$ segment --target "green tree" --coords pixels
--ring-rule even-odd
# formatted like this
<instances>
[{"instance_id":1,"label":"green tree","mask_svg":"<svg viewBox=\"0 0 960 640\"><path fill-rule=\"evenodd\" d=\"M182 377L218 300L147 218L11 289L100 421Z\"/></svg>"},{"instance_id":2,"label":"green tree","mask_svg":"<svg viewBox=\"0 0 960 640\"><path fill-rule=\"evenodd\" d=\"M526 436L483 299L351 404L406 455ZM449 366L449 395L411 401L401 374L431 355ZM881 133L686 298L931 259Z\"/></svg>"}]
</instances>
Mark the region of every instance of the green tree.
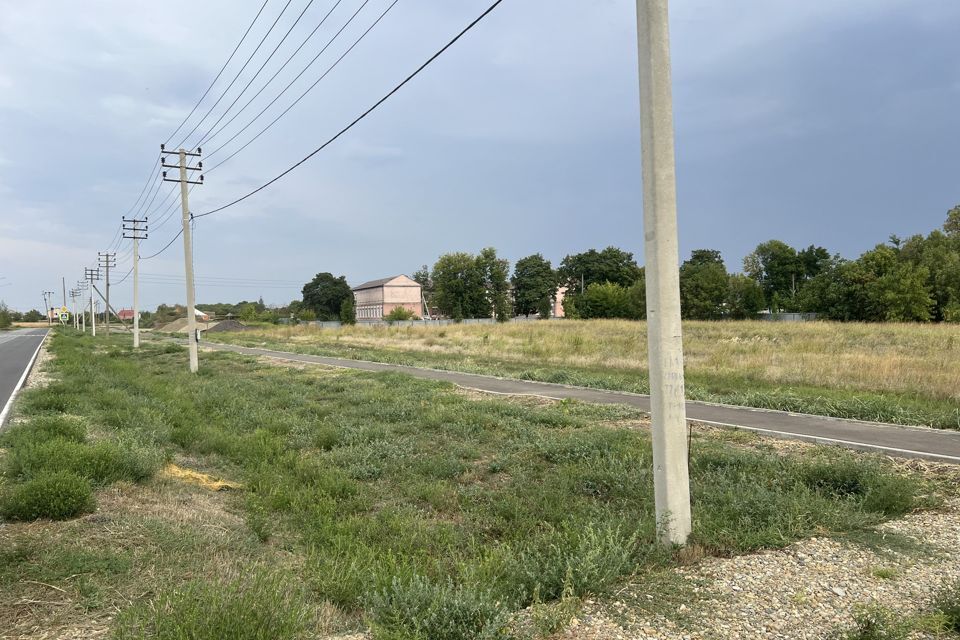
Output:
<instances>
[{"instance_id":1,"label":"green tree","mask_svg":"<svg viewBox=\"0 0 960 640\"><path fill-rule=\"evenodd\" d=\"M724 316L724 304L727 298L729 282L728 274L719 251L701 249L692 251L691 258L682 264L679 271L680 279L681 313L685 319L718 319Z\"/></svg>"},{"instance_id":2,"label":"green tree","mask_svg":"<svg viewBox=\"0 0 960 640\"><path fill-rule=\"evenodd\" d=\"M606 282L604 283L594 283L588 286L583 295L578 298L577 307L582 318L631 318L631 301L627 288L615 283Z\"/></svg>"},{"instance_id":3,"label":"green tree","mask_svg":"<svg viewBox=\"0 0 960 640\"><path fill-rule=\"evenodd\" d=\"M478 267L478 260L469 253L458 252L441 255L435 264L431 276L434 290L432 303L444 314L456 320L461 320L466 317L490 317L492 309L486 293L484 275Z\"/></svg>"},{"instance_id":4,"label":"green tree","mask_svg":"<svg viewBox=\"0 0 960 640\"><path fill-rule=\"evenodd\" d=\"M241 309L239 315L241 320L245 322L253 322L259 320L259 313L256 304L252 303L246 303Z\"/></svg>"},{"instance_id":5,"label":"green tree","mask_svg":"<svg viewBox=\"0 0 960 640\"><path fill-rule=\"evenodd\" d=\"M316 313L312 309L306 308L301 310L296 314L297 319L303 322L312 322L317 320Z\"/></svg>"},{"instance_id":6,"label":"green tree","mask_svg":"<svg viewBox=\"0 0 960 640\"><path fill-rule=\"evenodd\" d=\"M928 274L927 285L933 299L932 319L938 321L946 320L948 308L960 303L960 236L955 240L939 230L935 230L928 236L915 235L903 242L900 249L900 258L916 267L925 268Z\"/></svg>"},{"instance_id":7,"label":"green tree","mask_svg":"<svg viewBox=\"0 0 960 640\"><path fill-rule=\"evenodd\" d=\"M303 298L303 304L314 311L319 319L325 321L339 319L341 306L345 300L352 299L352 291L344 276L335 277L329 272L318 273L309 283L305 284L302 290Z\"/></svg>"},{"instance_id":8,"label":"green tree","mask_svg":"<svg viewBox=\"0 0 960 640\"><path fill-rule=\"evenodd\" d=\"M339 317L341 322L345 325L352 325L356 324L356 312L352 294L350 297L343 301L340 308Z\"/></svg>"},{"instance_id":9,"label":"green tree","mask_svg":"<svg viewBox=\"0 0 960 640\"><path fill-rule=\"evenodd\" d=\"M421 285L421 292L428 305L432 305L433 291L433 284L430 271L428 265L424 264L421 268L414 272L412 279Z\"/></svg>"},{"instance_id":10,"label":"green tree","mask_svg":"<svg viewBox=\"0 0 960 640\"><path fill-rule=\"evenodd\" d=\"M489 247L483 249L477 257L477 269L481 275L488 302L495 318L499 322L505 322L509 320L511 315L508 295L509 289L508 276L509 278L510 265L508 260L498 258L495 248Z\"/></svg>"},{"instance_id":11,"label":"green tree","mask_svg":"<svg viewBox=\"0 0 960 640\"><path fill-rule=\"evenodd\" d=\"M947 215L947 219L943 226L944 231L948 237L953 238L960 239L960 204L950 210Z\"/></svg>"},{"instance_id":12,"label":"green tree","mask_svg":"<svg viewBox=\"0 0 960 640\"><path fill-rule=\"evenodd\" d=\"M32 309L23 314L23 322L38 322L43 321L44 317L42 313L34 309Z\"/></svg>"},{"instance_id":13,"label":"green tree","mask_svg":"<svg viewBox=\"0 0 960 640\"><path fill-rule=\"evenodd\" d=\"M917 267L907 263L896 263L885 273L874 280L867 288L871 308L875 309L875 319L880 320L906 322L916 321L925 322L930 320L934 301L931 297L927 286L928 270L924 267Z\"/></svg>"},{"instance_id":14,"label":"green tree","mask_svg":"<svg viewBox=\"0 0 960 640\"><path fill-rule=\"evenodd\" d=\"M730 318L739 320L755 318L758 313L764 308L765 302L763 291L759 284L750 277L740 274L731 274L729 278L726 299L726 312Z\"/></svg>"},{"instance_id":15,"label":"green tree","mask_svg":"<svg viewBox=\"0 0 960 640\"><path fill-rule=\"evenodd\" d=\"M639 320L646 318L646 291L645 268L641 268L639 276L635 282L627 290L629 301L629 309L628 318Z\"/></svg>"},{"instance_id":16,"label":"green tree","mask_svg":"<svg viewBox=\"0 0 960 640\"><path fill-rule=\"evenodd\" d=\"M6 329L11 326L13 321L11 313L6 305L0 300L0 329Z\"/></svg>"},{"instance_id":17,"label":"green tree","mask_svg":"<svg viewBox=\"0 0 960 640\"><path fill-rule=\"evenodd\" d=\"M567 286L566 299L574 308L583 289L591 284L601 284L607 282L617 284L624 288L630 287L639 278L640 268L634 259L633 254L612 246L599 251L591 249L583 253L565 256L557 271L559 284Z\"/></svg>"},{"instance_id":18,"label":"green tree","mask_svg":"<svg viewBox=\"0 0 960 640\"><path fill-rule=\"evenodd\" d=\"M527 315L541 311L545 300L548 309L549 302L556 293L557 285L557 276L552 267L550 261L544 258L540 253L522 258L516 262L511 280L513 288L514 310L517 315Z\"/></svg>"},{"instance_id":19,"label":"green tree","mask_svg":"<svg viewBox=\"0 0 960 640\"><path fill-rule=\"evenodd\" d=\"M757 246L755 250L744 258L744 272L760 284L763 290L766 302L773 311L779 311L783 307L789 309L796 297L796 293L804 278L804 266L795 249L780 240L770 240Z\"/></svg>"}]
</instances>

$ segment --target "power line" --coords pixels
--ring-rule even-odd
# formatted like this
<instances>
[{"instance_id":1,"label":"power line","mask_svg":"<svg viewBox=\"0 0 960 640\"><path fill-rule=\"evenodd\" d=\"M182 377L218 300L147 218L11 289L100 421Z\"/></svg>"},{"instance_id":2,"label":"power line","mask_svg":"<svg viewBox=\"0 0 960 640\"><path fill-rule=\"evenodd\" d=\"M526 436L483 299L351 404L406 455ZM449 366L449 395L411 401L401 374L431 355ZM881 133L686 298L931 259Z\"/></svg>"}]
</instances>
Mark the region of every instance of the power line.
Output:
<instances>
[{"instance_id":1,"label":"power line","mask_svg":"<svg viewBox=\"0 0 960 640\"><path fill-rule=\"evenodd\" d=\"M211 83L189 113L175 130L168 138L164 144L168 144L173 137L179 132L207 96L235 55L270 0L264 0L259 10L249 25L238 43Z\"/></svg>"},{"instance_id":2,"label":"power line","mask_svg":"<svg viewBox=\"0 0 960 640\"><path fill-rule=\"evenodd\" d=\"M278 181L334 142L368 116L424 70L478 24L503 2L503 0L496 0L493 4L442 48L393 89L366 111L326 142L299 161L272 179L248 193L233 201L207 212L192 217L196 218L204 217L218 212L235 205L263 190Z\"/></svg>"},{"instance_id":3,"label":"power line","mask_svg":"<svg viewBox=\"0 0 960 640\"><path fill-rule=\"evenodd\" d=\"M371 26L367 28L337 60L292 103L257 134L229 156L205 172L209 173L225 163L241 152L272 127L337 67L342 60L375 28L391 9L396 5L399 0L394 0ZM218 152L235 139L269 109L297 79L301 76L347 27L370 0L366 0L360 8L331 40L327 45L287 87L272 101L252 120L233 136L207 155L208 159Z\"/></svg>"},{"instance_id":4,"label":"power line","mask_svg":"<svg viewBox=\"0 0 960 640\"><path fill-rule=\"evenodd\" d=\"M343 0L338 0L300 45L287 59L247 103L216 131L211 134L200 142L208 142L217 136L226 128L256 100L261 94L276 78L296 56L307 43L326 22L329 17L337 7L341 4ZM330 43L328 43L314 59L314 61L326 50ZM309 68L313 61L306 66Z\"/></svg>"},{"instance_id":5,"label":"power line","mask_svg":"<svg viewBox=\"0 0 960 640\"><path fill-rule=\"evenodd\" d=\"M203 143L217 126L229 113L246 91L252 84L284 43L290 34L303 17L307 10L311 7L315 0L308 0L306 5L293 23L261 65L257 71L252 76L226 109L208 130L194 146L196 147Z\"/></svg>"},{"instance_id":6,"label":"power line","mask_svg":"<svg viewBox=\"0 0 960 640\"><path fill-rule=\"evenodd\" d=\"M176 240L183 234L182 228L161 250L149 256L141 258L141 260L146 260L151 259L158 256L168 249L173 243Z\"/></svg>"},{"instance_id":7,"label":"power line","mask_svg":"<svg viewBox=\"0 0 960 640\"><path fill-rule=\"evenodd\" d=\"M271 25L260 41L257 46L220 96L200 120L183 139L176 147L181 148L186 141L199 127L210 115L223 98L224 98L243 72L264 43L293 0L287 0L287 1L280 13Z\"/></svg>"}]
</instances>

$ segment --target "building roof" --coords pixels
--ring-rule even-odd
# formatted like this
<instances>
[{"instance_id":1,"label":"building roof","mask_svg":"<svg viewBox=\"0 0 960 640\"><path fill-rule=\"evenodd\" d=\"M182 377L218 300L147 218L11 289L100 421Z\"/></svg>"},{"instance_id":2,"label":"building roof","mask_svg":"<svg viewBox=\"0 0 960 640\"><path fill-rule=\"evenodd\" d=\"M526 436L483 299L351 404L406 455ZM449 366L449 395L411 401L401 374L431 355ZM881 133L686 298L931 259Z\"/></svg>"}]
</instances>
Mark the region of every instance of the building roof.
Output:
<instances>
[{"instance_id":1,"label":"building roof","mask_svg":"<svg viewBox=\"0 0 960 640\"><path fill-rule=\"evenodd\" d=\"M403 274L366 282L352 288L352 291L357 291L381 287L391 283L394 281L402 278L406 282L398 282L397 285L402 286L420 286L420 284Z\"/></svg>"}]
</instances>

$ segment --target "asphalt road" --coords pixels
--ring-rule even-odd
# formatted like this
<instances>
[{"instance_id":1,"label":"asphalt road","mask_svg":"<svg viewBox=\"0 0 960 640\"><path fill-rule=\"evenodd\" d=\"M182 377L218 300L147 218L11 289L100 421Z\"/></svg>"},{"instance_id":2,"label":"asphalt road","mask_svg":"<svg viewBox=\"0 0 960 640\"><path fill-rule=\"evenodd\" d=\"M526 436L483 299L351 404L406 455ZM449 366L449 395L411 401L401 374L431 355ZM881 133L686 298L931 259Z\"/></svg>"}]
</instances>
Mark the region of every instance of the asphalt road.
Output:
<instances>
[{"instance_id":1,"label":"asphalt road","mask_svg":"<svg viewBox=\"0 0 960 640\"><path fill-rule=\"evenodd\" d=\"M872 451L898 457L918 458L960 464L960 432L919 427L910 427L735 406L687 401L687 416L692 421L747 430L774 437L835 445L853 449ZM646 412L650 410L649 396L627 393L495 377L398 365L283 352L205 342L202 347L254 356L267 356L293 361L369 371L400 371L419 378L450 382L462 387L506 395L532 395L558 399L573 399L594 403L630 405Z\"/></svg>"},{"instance_id":2,"label":"asphalt road","mask_svg":"<svg viewBox=\"0 0 960 640\"><path fill-rule=\"evenodd\" d=\"M15 393L25 378L26 371L32 363L40 345L48 329L21 329L5 332L0 332L0 426L1 428L8 414Z\"/></svg>"}]
</instances>

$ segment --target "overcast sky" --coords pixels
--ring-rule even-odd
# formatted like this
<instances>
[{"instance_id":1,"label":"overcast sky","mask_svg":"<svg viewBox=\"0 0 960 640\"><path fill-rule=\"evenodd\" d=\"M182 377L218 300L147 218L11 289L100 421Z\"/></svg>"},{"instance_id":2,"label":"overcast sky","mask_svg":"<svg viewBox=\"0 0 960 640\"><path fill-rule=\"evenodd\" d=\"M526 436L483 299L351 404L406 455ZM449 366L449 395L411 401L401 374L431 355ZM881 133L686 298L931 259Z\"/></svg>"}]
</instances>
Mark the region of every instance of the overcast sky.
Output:
<instances>
[{"instance_id":1,"label":"overcast sky","mask_svg":"<svg viewBox=\"0 0 960 640\"><path fill-rule=\"evenodd\" d=\"M196 222L195 253L199 303L262 298L273 304L299 298L300 285L321 270L345 275L351 283L412 271L445 252L495 247L511 261L539 251L557 264L566 254L615 244L643 258L635 14L635 0L506 0L491 16L372 116L276 185L234 207ZM926 233L942 224L947 210L960 202L960 3L955 0L674 0L671 6L681 257L698 248L719 248L732 271L757 243L776 237L799 247L815 243L851 258L894 234ZM41 290L61 291L61 275L70 287L114 240L121 218L134 204L164 142L193 107L250 24L262 1L144 2L49 0L0 0L0 299L19 310L42 306ZM279 123L193 190L190 209L197 214L240 196L300 159L365 110L487 7L489 0L400 0L367 37ZM208 169L247 140L315 80L393 0L369 0L353 22L292 88L245 133L204 162ZM203 148L208 155L275 97L362 4L362 0L341 0L324 26L246 111ZM182 301L183 246L179 239L164 254L143 263L142 305ZM286 0L270 0L236 57L174 143L211 107L282 10ZM336 2L315 0L233 111L247 102ZM213 124L310 1L292 0L260 51L191 141ZM165 183L151 206L151 229L141 254L158 252L178 231L179 211ZM117 305L130 305L131 278L112 289ZM126 241L120 247L119 277L131 268Z\"/></svg>"}]
</instances>

